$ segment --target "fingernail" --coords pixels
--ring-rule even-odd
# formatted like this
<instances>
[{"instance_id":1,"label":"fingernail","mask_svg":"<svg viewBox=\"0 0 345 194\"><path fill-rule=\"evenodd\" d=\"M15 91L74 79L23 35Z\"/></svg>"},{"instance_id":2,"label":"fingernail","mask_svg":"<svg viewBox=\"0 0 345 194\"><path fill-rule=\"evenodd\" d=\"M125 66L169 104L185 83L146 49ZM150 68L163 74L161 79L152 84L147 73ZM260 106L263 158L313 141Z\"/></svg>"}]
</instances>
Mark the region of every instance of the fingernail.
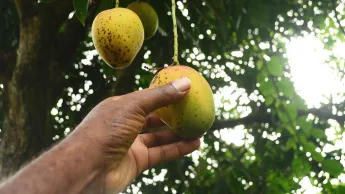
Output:
<instances>
[{"instance_id":1,"label":"fingernail","mask_svg":"<svg viewBox=\"0 0 345 194\"><path fill-rule=\"evenodd\" d=\"M171 84L180 92L182 92L187 90L190 89L191 84L191 80L185 77L181 78L177 80L176 80Z\"/></svg>"}]
</instances>

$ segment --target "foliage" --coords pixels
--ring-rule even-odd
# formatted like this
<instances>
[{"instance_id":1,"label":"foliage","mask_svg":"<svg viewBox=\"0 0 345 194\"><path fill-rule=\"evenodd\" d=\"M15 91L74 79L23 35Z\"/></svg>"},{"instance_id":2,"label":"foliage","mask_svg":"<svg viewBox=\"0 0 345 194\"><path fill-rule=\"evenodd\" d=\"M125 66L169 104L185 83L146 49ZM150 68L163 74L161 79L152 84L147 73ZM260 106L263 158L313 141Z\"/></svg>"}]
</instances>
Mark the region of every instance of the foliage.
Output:
<instances>
[{"instance_id":1,"label":"foliage","mask_svg":"<svg viewBox=\"0 0 345 194\"><path fill-rule=\"evenodd\" d=\"M194 154L177 161L172 161L145 172L125 192L132 193L138 189L143 193L294 193L300 188L299 182L306 176L317 186L323 188L324 193L343 193L345 185L333 185L329 180L338 178L345 171L339 159L344 157L343 150L324 151L325 144L334 145L335 141L327 138L325 131L337 126L339 138L344 131L344 118L336 114L344 109L344 104L330 102L318 108L307 107L306 103L297 93L291 78L290 68L285 53L285 40L308 33L312 33L325 40L325 48L332 49L336 40L344 40L340 28L330 14L334 11L333 1L260 0L187 0L178 2L177 12L179 32L180 62L196 69L204 75L211 85L217 100L217 120L212 128L203 138L203 144L200 150ZM63 91L51 113L55 120L53 140L64 138L72 130L95 104L110 95L109 91L120 79L119 74L104 64L95 51L88 33L75 55L72 63L64 74ZM145 41L142 50L137 57L139 65L135 66L134 84L120 85L133 90L147 88L156 70L172 63L173 45L173 38L170 0L147 0L155 9L159 17L159 31L153 38ZM19 36L17 27L13 22L18 23L13 4L8 1L1 1L0 8L5 13L0 19L5 27L0 29L1 37L9 37L0 39L1 49L11 49L16 48ZM100 11L114 7L114 0L89 1L85 0L74 0L75 15L90 32L90 22ZM229 140L235 131L243 131L242 143L237 145ZM332 58L328 62L338 71L344 68L342 59ZM120 6L127 6L132 0L120 0Z\"/></svg>"}]
</instances>

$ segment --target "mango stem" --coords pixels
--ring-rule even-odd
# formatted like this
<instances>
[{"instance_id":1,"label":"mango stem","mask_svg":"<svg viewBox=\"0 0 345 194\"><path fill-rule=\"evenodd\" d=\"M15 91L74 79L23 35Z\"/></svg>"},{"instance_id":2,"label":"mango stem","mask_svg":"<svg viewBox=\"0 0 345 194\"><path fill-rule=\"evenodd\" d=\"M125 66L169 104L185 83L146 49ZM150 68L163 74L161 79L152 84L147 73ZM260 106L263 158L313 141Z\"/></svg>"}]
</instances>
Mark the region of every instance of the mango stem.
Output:
<instances>
[{"instance_id":1,"label":"mango stem","mask_svg":"<svg viewBox=\"0 0 345 194\"><path fill-rule=\"evenodd\" d=\"M173 61L174 65L180 65L179 61L178 60L178 34L177 30L176 13L176 5L175 0L171 0L172 4L172 15L173 23L174 39L174 52Z\"/></svg>"},{"instance_id":2,"label":"mango stem","mask_svg":"<svg viewBox=\"0 0 345 194\"><path fill-rule=\"evenodd\" d=\"M118 8L119 6L119 0L116 0L116 4L115 7Z\"/></svg>"}]
</instances>

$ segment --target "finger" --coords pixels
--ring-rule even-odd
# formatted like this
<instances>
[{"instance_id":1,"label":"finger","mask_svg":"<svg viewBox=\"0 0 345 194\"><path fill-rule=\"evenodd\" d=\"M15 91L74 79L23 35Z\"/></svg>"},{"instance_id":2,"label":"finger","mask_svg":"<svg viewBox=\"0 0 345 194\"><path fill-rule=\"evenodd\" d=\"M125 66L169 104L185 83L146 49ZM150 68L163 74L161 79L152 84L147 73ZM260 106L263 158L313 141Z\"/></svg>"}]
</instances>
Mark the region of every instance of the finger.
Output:
<instances>
[{"instance_id":1,"label":"finger","mask_svg":"<svg viewBox=\"0 0 345 194\"><path fill-rule=\"evenodd\" d=\"M148 115L145 119L144 126L143 125L143 130L153 128L157 128L162 127L166 125L155 113L152 113Z\"/></svg>"},{"instance_id":2,"label":"finger","mask_svg":"<svg viewBox=\"0 0 345 194\"><path fill-rule=\"evenodd\" d=\"M186 95L189 90L191 86L191 81L187 78L184 77L165 85L138 91L130 94L133 100L137 101L132 103L137 103L142 107L144 111L148 114L159 108L163 107L176 102L181 99Z\"/></svg>"},{"instance_id":3,"label":"finger","mask_svg":"<svg viewBox=\"0 0 345 194\"><path fill-rule=\"evenodd\" d=\"M149 148L173 143L181 140L181 138L170 130L164 130L162 131L155 132L153 133L143 134L139 136L140 140Z\"/></svg>"},{"instance_id":4,"label":"finger","mask_svg":"<svg viewBox=\"0 0 345 194\"><path fill-rule=\"evenodd\" d=\"M149 165L148 163L149 167L150 168L160 163L165 162L171 160L177 159L194 151L199 148L200 144L200 140L198 137L198 139L186 141L182 141L167 145L165 145L157 147L150 148L148 149Z\"/></svg>"}]
</instances>

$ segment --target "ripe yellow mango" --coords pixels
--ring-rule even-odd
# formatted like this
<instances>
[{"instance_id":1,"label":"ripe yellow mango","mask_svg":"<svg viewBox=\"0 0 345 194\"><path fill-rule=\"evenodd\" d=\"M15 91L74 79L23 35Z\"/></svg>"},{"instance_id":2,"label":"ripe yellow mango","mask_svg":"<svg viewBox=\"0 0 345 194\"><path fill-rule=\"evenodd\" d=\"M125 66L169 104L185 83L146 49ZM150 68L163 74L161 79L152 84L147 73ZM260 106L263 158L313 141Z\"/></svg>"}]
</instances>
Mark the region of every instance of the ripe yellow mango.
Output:
<instances>
[{"instance_id":1,"label":"ripe yellow mango","mask_svg":"<svg viewBox=\"0 0 345 194\"><path fill-rule=\"evenodd\" d=\"M180 65L181 66L170 66L158 72L152 80L149 88L151 88L167 84L182 77L188 77L191 81L191 87L188 93L183 99L176 103L156 110L156 113L161 120L176 133L182 137L187 138L194 138L202 136L213 124L215 117L215 107L213 93L208 83L201 74L192 68Z\"/></svg>"},{"instance_id":2,"label":"ripe yellow mango","mask_svg":"<svg viewBox=\"0 0 345 194\"><path fill-rule=\"evenodd\" d=\"M103 60L111 67L117 69L123 69L131 64L141 48L143 44L144 38L144 29L140 19L137 14L129 9L125 8L114 8L112 9L106 10L99 13L95 18L92 25L91 33L93 42L96 49Z\"/></svg>"},{"instance_id":3,"label":"ripe yellow mango","mask_svg":"<svg viewBox=\"0 0 345 194\"><path fill-rule=\"evenodd\" d=\"M127 8L132 10L133 11L138 15L141 20L144 27L145 37L145 39L148 39L152 37L156 32L158 28L159 19L157 14L153 7L149 4L145 2L141 1L136 1L130 4L129 4Z\"/></svg>"}]
</instances>

